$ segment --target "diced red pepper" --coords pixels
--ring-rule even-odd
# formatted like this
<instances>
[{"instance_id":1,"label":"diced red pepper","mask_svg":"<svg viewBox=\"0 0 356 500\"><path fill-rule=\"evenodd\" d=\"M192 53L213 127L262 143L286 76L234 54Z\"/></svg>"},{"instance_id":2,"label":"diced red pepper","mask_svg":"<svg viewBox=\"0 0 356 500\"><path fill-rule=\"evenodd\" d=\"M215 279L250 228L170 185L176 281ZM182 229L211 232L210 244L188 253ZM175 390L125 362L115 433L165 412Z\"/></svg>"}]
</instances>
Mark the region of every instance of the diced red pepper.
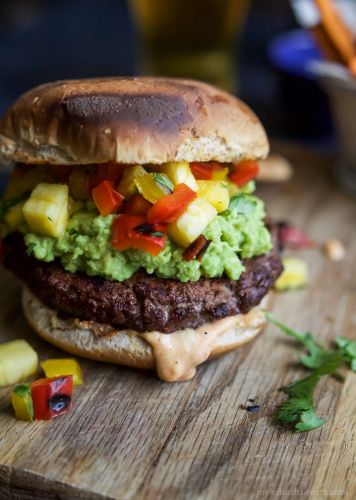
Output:
<instances>
[{"instance_id":1,"label":"diced red pepper","mask_svg":"<svg viewBox=\"0 0 356 500\"><path fill-rule=\"evenodd\" d=\"M194 260L192 259L197 259L200 261L202 260L204 255L211 243L211 240L208 240L204 235L200 235L184 252L183 255L183 259L187 261Z\"/></svg>"},{"instance_id":2,"label":"diced red pepper","mask_svg":"<svg viewBox=\"0 0 356 500\"><path fill-rule=\"evenodd\" d=\"M73 375L50 378L45 378L37 380L31 384L31 391L34 409L35 419L46 420L56 417L70 410L72 402L73 380Z\"/></svg>"},{"instance_id":3,"label":"diced red pepper","mask_svg":"<svg viewBox=\"0 0 356 500\"><path fill-rule=\"evenodd\" d=\"M238 164L234 165L234 172L230 176L231 181L235 183L238 187L242 187L248 182L253 179L258 175L259 169L258 163L253 161L245 161Z\"/></svg>"},{"instance_id":4,"label":"diced red pepper","mask_svg":"<svg viewBox=\"0 0 356 500\"><path fill-rule=\"evenodd\" d=\"M189 203L195 199L197 195L193 190L183 183L176 186L172 194L166 196L157 201L147 212L147 219L150 224L174 222L185 210Z\"/></svg>"},{"instance_id":5,"label":"diced red pepper","mask_svg":"<svg viewBox=\"0 0 356 500\"><path fill-rule=\"evenodd\" d=\"M217 170L221 170L223 168L222 165L216 162L205 163L203 162L191 162L190 165L191 170L194 176L197 180L211 180L212 178L213 172Z\"/></svg>"},{"instance_id":6,"label":"diced red pepper","mask_svg":"<svg viewBox=\"0 0 356 500\"><path fill-rule=\"evenodd\" d=\"M145 215L152 206L153 205L140 194L135 194L126 202L125 202L122 208L122 212L126 214L139 215Z\"/></svg>"},{"instance_id":7,"label":"diced red pepper","mask_svg":"<svg viewBox=\"0 0 356 500\"><path fill-rule=\"evenodd\" d=\"M93 166L93 170L89 175L89 181L88 183L90 191L96 186L102 182L107 181L111 182L115 186L117 186L121 177L123 173L123 170L120 164L110 163L100 164L94 167Z\"/></svg>"},{"instance_id":8,"label":"diced red pepper","mask_svg":"<svg viewBox=\"0 0 356 500\"><path fill-rule=\"evenodd\" d=\"M115 190L113 184L109 181L104 181L92 189L92 196L97 207L101 215L104 216L117 212L123 202L124 198L120 193Z\"/></svg>"},{"instance_id":9,"label":"diced red pepper","mask_svg":"<svg viewBox=\"0 0 356 500\"><path fill-rule=\"evenodd\" d=\"M152 224L154 225L147 224L146 217L142 215L128 215L124 214L119 216L113 221L112 232L112 247L118 250L125 250L134 248L146 251L155 256L161 252L165 245L166 240L165 233L166 227L163 225Z\"/></svg>"}]
</instances>

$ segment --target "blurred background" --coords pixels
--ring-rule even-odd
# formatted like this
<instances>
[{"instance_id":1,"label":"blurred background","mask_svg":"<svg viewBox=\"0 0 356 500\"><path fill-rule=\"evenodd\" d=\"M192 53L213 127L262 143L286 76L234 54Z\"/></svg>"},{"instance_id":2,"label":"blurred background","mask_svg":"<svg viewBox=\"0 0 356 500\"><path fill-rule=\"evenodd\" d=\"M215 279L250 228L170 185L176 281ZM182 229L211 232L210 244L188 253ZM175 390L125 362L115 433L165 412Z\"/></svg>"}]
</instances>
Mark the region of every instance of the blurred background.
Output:
<instances>
[{"instance_id":1,"label":"blurred background","mask_svg":"<svg viewBox=\"0 0 356 500\"><path fill-rule=\"evenodd\" d=\"M313 81L305 77L300 67L293 68L294 61L284 59L285 38L277 39L283 34L298 27L289 2L285 0L203 0L59 0L1 0L0 5L0 111L1 115L15 98L34 85L50 80L108 75L127 75L147 73L169 74L178 66L176 73L209 79L236 92L253 107L263 121L271 135L295 139L328 148L333 148L333 136L325 96ZM184 60L176 50L177 45L184 48L198 47L191 62ZM222 51L231 52L231 75L229 62L220 57L217 49L222 47ZM205 58L198 46L206 44L211 48L212 54ZM174 59L173 69L168 63ZM134 23L132 13L136 14ZM145 41L146 50L142 50Z\"/></svg>"},{"instance_id":2,"label":"blurred background","mask_svg":"<svg viewBox=\"0 0 356 500\"><path fill-rule=\"evenodd\" d=\"M328 100L319 79L309 71L310 61L321 60L320 52L309 30L303 30L296 20L294 6L314 2L312 0L66 0L0 0L0 115L23 92L37 84L58 79L119 75L153 74L194 77L210 81L236 93L254 109L265 125L270 137L300 142L327 152L334 152L336 147L335 131ZM355 0L336 0L345 3L356 5ZM352 161L356 166L356 152L352 151ZM352 148L355 142L351 136Z\"/></svg>"}]
</instances>

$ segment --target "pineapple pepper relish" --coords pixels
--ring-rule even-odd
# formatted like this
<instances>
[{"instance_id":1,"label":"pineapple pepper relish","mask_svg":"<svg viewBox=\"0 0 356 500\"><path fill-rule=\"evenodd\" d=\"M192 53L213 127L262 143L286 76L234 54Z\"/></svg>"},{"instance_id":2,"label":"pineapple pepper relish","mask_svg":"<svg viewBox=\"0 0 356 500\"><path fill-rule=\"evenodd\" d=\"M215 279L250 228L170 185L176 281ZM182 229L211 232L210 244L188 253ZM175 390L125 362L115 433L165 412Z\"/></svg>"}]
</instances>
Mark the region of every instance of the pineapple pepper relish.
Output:
<instances>
[{"instance_id":1,"label":"pineapple pepper relish","mask_svg":"<svg viewBox=\"0 0 356 500\"><path fill-rule=\"evenodd\" d=\"M254 187L253 179L259 170L255 162L245 162L232 166L215 163L190 163L180 162L161 165L127 166L108 164L97 166L41 166L17 165L5 194L6 210L2 219L2 234L20 230L23 234L28 253L40 260L48 262L59 259L65 270L122 281L129 278L141 268L160 277L177 279L183 282L195 281L202 277L212 278L224 276L237 280L244 269L242 259L267 253L271 247L270 235L264 224L265 215L263 202L252 194ZM194 248L203 237L205 252L195 252Z\"/></svg>"}]
</instances>

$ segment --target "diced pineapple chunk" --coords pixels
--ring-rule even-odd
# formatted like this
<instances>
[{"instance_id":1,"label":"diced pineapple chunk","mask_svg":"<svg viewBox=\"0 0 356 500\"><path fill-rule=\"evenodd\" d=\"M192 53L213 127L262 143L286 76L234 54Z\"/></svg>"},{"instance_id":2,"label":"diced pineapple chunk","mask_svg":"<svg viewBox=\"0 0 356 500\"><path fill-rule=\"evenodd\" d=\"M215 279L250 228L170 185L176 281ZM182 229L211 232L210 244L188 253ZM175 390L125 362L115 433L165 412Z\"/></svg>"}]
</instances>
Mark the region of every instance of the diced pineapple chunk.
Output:
<instances>
[{"instance_id":1,"label":"diced pineapple chunk","mask_svg":"<svg viewBox=\"0 0 356 500\"><path fill-rule=\"evenodd\" d=\"M198 188L197 183L192 173L188 162L169 162L162 166L161 170L168 176L175 186L181 183L184 183L194 191L197 192Z\"/></svg>"},{"instance_id":2,"label":"diced pineapple chunk","mask_svg":"<svg viewBox=\"0 0 356 500\"><path fill-rule=\"evenodd\" d=\"M0 387L1 387L17 383L35 374L38 368L38 358L37 354L27 341L20 339L1 344L0 345Z\"/></svg>"},{"instance_id":3,"label":"diced pineapple chunk","mask_svg":"<svg viewBox=\"0 0 356 500\"><path fill-rule=\"evenodd\" d=\"M212 180L221 181L226 181L229 173L229 169L226 167L219 170L213 171L212 176Z\"/></svg>"},{"instance_id":4,"label":"diced pineapple chunk","mask_svg":"<svg viewBox=\"0 0 356 500\"><path fill-rule=\"evenodd\" d=\"M68 223L69 207L69 203L68 186L59 184L53 184L39 183L32 192L30 198L24 203L23 211L25 219L30 228L33 232L55 237L61 236L65 231Z\"/></svg>"},{"instance_id":5,"label":"diced pineapple chunk","mask_svg":"<svg viewBox=\"0 0 356 500\"><path fill-rule=\"evenodd\" d=\"M202 181L197 181L198 187L198 195L205 200L215 207L218 213L222 212L228 208L230 200L229 192L227 186L227 184L221 181L204 180Z\"/></svg>"},{"instance_id":6,"label":"diced pineapple chunk","mask_svg":"<svg viewBox=\"0 0 356 500\"><path fill-rule=\"evenodd\" d=\"M284 268L284 270L281 275L276 282L275 285L276 290L281 291L292 289L300 288L306 285L308 281L308 270L306 262L298 258L288 257L284 257L282 261Z\"/></svg>"},{"instance_id":7,"label":"diced pineapple chunk","mask_svg":"<svg viewBox=\"0 0 356 500\"><path fill-rule=\"evenodd\" d=\"M20 225L24 223L25 221L24 215L23 212L23 207L25 202L22 202L15 205L7 210L4 216L4 220L10 230L10 231L14 231L18 229Z\"/></svg>"},{"instance_id":8,"label":"diced pineapple chunk","mask_svg":"<svg viewBox=\"0 0 356 500\"><path fill-rule=\"evenodd\" d=\"M169 235L173 240L174 242L183 247L189 246L196 238L202 234L208 225L214 218L217 214L217 210L212 205L202 198L198 197L190 203L183 214L174 222L168 225L167 231Z\"/></svg>"},{"instance_id":9,"label":"diced pineapple chunk","mask_svg":"<svg viewBox=\"0 0 356 500\"><path fill-rule=\"evenodd\" d=\"M122 178L118 186L117 190L123 195L126 200L135 194L136 190L135 179L136 178L143 176L148 173L141 165L137 165L132 167L126 167L123 174Z\"/></svg>"},{"instance_id":10,"label":"diced pineapple chunk","mask_svg":"<svg viewBox=\"0 0 356 500\"><path fill-rule=\"evenodd\" d=\"M171 192L169 188L173 189L174 187L166 174L156 173L148 173L135 179L135 184L140 194L147 200L151 203L155 203L162 198Z\"/></svg>"}]
</instances>

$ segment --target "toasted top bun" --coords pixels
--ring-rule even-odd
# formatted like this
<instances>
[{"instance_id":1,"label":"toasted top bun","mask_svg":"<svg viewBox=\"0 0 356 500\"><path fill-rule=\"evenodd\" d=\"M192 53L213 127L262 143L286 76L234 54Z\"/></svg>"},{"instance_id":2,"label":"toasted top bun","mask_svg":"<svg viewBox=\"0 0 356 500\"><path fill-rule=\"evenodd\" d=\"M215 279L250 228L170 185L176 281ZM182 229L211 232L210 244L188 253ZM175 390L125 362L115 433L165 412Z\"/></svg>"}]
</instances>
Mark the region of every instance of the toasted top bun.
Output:
<instances>
[{"instance_id":1,"label":"toasted top bun","mask_svg":"<svg viewBox=\"0 0 356 500\"><path fill-rule=\"evenodd\" d=\"M22 300L23 309L26 317L30 324L41 337L60 348L75 355L97 360L144 369L157 369L159 377L163 380L171 382L179 380L186 380L194 376L196 366L208 359L214 358L239 347L253 340L260 332L266 324L266 320L264 311L266 300L247 314L241 314L223 320L198 329L166 334L155 332L157 345L164 344L164 338L169 340L167 352L161 349L156 350L146 339L145 334L140 334L132 330L116 330L108 325L102 325L92 322L64 319L59 318L56 312L46 306L25 287L23 291ZM209 345L211 335L215 341ZM183 336L188 335L185 339L178 339ZM214 329L218 335L214 338Z\"/></svg>"},{"instance_id":2,"label":"toasted top bun","mask_svg":"<svg viewBox=\"0 0 356 500\"><path fill-rule=\"evenodd\" d=\"M158 78L104 78L106 79L71 80L44 84L29 91L20 97L7 112L0 124L0 155L3 161L10 160L27 163L74 164L84 164L114 162L129 164L146 163L159 164L169 161L206 161L235 162L261 159L267 156L269 148L265 131L254 113L242 102L231 95L205 83L186 80Z\"/></svg>"}]
</instances>

